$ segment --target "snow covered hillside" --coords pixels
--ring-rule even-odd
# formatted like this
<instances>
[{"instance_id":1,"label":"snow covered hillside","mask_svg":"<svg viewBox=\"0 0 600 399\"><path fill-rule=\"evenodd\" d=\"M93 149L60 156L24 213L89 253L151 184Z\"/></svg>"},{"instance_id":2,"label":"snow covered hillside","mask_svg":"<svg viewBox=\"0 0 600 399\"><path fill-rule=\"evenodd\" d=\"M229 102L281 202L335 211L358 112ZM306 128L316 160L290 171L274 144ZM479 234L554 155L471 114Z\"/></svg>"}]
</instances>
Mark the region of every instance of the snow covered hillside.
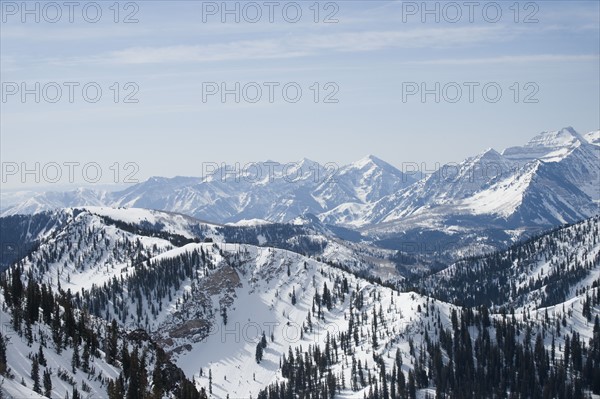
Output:
<instances>
[{"instance_id":1,"label":"snow covered hillside","mask_svg":"<svg viewBox=\"0 0 600 399\"><path fill-rule=\"evenodd\" d=\"M515 245L504 251L499 251L485 256L462 260L435 274L420 283L427 292L435 292L437 297L467 306L477 306L484 305L496 308L536 309L563 303L600 284L600 217L596 216L571 226L563 227Z\"/></svg>"},{"instance_id":2,"label":"snow covered hillside","mask_svg":"<svg viewBox=\"0 0 600 399\"><path fill-rule=\"evenodd\" d=\"M262 224L250 226L220 226L202 224L183 216L136 209L85 208L65 210L67 220L42 238L34 250L2 275L2 316L10 327L4 332L6 361L0 344L0 373L8 377L2 389L9 395L35 397L32 390L45 394L42 374L47 373L54 396L85 392L102 397L163 393L167 397L259 398L310 397L351 398L397 398L463 396L491 397L492 386L530 398L546 391L556 396L600 391L594 384L600 362L599 221L597 217L547 234L486 258L465 260L419 284L417 279L403 283L419 290L402 292L346 269L291 250L231 241L258 233L286 236ZM497 380L499 369L520 369ZM161 373L172 376L163 385ZM45 366L38 352L41 345ZM528 354L535 347L535 358Z\"/></svg>"}]
</instances>

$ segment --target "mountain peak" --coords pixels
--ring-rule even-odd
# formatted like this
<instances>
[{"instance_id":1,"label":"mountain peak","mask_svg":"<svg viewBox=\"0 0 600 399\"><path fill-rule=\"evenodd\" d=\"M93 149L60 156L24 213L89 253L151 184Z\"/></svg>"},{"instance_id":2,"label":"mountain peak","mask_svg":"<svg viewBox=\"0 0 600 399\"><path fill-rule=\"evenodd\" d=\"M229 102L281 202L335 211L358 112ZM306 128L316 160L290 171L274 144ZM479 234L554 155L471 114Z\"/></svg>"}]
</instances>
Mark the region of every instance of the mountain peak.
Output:
<instances>
[{"instance_id":1,"label":"mountain peak","mask_svg":"<svg viewBox=\"0 0 600 399\"><path fill-rule=\"evenodd\" d=\"M373 162L382 161L381 159L372 154L370 154L362 158L367 159L373 161Z\"/></svg>"},{"instance_id":2,"label":"mountain peak","mask_svg":"<svg viewBox=\"0 0 600 399\"><path fill-rule=\"evenodd\" d=\"M351 164L352 165L360 169L364 168L366 166L374 165L379 167L386 168L392 168L396 169L396 168L379 158L371 154L366 156Z\"/></svg>"},{"instance_id":3,"label":"mountain peak","mask_svg":"<svg viewBox=\"0 0 600 399\"><path fill-rule=\"evenodd\" d=\"M567 146L571 146L577 142L581 142L585 140L575 131L575 129L569 126L557 131L544 131L532 138L526 145L526 147L535 147L558 148Z\"/></svg>"},{"instance_id":4,"label":"mountain peak","mask_svg":"<svg viewBox=\"0 0 600 399\"><path fill-rule=\"evenodd\" d=\"M529 161L535 159L540 159L550 161L556 161L562 159L574 149L588 142L570 126L556 131L545 131L538 134L522 146L509 147L502 152L503 156L514 161Z\"/></svg>"},{"instance_id":5,"label":"mountain peak","mask_svg":"<svg viewBox=\"0 0 600 399\"><path fill-rule=\"evenodd\" d=\"M583 137L591 144L600 145L600 130L595 130L597 131L593 131L588 133Z\"/></svg>"},{"instance_id":6,"label":"mountain peak","mask_svg":"<svg viewBox=\"0 0 600 399\"><path fill-rule=\"evenodd\" d=\"M313 166L317 164L317 162L305 157L303 157L303 158L295 162L296 165L300 167L308 166L309 167Z\"/></svg>"},{"instance_id":7,"label":"mountain peak","mask_svg":"<svg viewBox=\"0 0 600 399\"><path fill-rule=\"evenodd\" d=\"M478 155L477 158L481 160L486 159L497 159L502 158L502 155L497 151L493 148L489 147Z\"/></svg>"}]
</instances>

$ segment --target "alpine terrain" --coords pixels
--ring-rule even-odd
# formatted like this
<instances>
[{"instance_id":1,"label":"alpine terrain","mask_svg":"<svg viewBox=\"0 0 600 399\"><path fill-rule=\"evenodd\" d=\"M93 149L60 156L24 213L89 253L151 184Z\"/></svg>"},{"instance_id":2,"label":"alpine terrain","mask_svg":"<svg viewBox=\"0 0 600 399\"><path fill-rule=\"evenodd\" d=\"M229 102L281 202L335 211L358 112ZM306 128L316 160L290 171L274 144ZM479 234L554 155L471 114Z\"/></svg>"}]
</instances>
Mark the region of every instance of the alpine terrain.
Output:
<instances>
[{"instance_id":1,"label":"alpine terrain","mask_svg":"<svg viewBox=\"0 0 600 399\"><path fill-rule=\"evenodd\" d=\"M428 175L399 169L373 156L339 168L306 160L286 166L268 161L255 165L270 174L216 169L207 177L154 178L121 191L109 192L84 189L63 193L49 192L19 199L4 207L1 219L0 304L0 396L7 398L193 398L304 399L491 398L600 398L600 149L597 132L581 135L571 128L538 134L526 144L499 152L490 148L457 164L449 164Z\"/></svg>"}]
</instances>

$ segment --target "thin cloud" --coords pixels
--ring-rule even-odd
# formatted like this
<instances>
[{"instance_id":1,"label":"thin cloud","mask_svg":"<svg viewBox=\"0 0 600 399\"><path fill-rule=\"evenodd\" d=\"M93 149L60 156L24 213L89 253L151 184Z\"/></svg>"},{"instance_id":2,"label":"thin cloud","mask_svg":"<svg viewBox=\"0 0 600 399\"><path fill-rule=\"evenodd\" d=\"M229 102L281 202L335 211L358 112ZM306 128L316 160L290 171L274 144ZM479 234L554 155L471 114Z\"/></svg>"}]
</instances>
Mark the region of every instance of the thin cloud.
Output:
<instances>
[{"instance_id":1,"label":"thin cloud","mask_svg":"<svg viewBox=\"0 0 600 399\"><path fill-rule=\"evenodd\" d=\"M314 34L298 36L290 35L275 39L267 39L247 40L199 45L179 45L155 47L133 47L88 57L81 57L62 60L53 60L55 64L89 63L126 64L193 63L261 59L303 57L320 54L324 52L363 52L380 50L388 48L409 48L458 47L493 41L509 40L512 35L502 27L488 27L443 28L394 31L347 32L327 35Z\"/></svg>"},{"instance_id":2,"label":"thin cloud","mask_svg":"<svg viewBox=\"0 0 600 399\"><path fill-rule=\"evenodd\" d=\"M600 57L598 54L538 54L534 55L513 55L494 57L439 59L407 62L407 64L428 65L471 65L494 64L515 64L532 63L547 62L551 63L558 62L573 62L598 61Z\"/></svg>"},{"instance_id":3,"label":"thin cloud","mask_svg":"<svg viewBox=\"0 0 600 399\"><path fill-rule=\"evenodd\" d=\"M0 68L4 73L18 71L19 69L17 61L15 57L13 56L7 55L3 55L0 59Z\"/></svg>"}]
</instances>

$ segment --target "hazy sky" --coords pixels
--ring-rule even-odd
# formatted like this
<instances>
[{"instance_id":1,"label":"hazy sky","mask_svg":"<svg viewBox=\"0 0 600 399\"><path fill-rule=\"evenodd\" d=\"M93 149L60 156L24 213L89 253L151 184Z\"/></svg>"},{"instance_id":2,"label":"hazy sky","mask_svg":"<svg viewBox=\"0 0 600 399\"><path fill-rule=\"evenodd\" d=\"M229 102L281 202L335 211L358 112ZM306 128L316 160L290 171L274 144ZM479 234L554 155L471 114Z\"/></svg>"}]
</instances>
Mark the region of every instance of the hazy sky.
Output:
<instances>
[{"instance_id":1,"label":"hazy sky","mask_svg":"<svg viewBox=\"0 0 600 399\"><path fill-rule=\"evenodd\" d=\"M100 164L105 184L114 179L114 163L118 161L119 181L130 171L140 180L150 176L201 175L202 162L294 161L305 157L321 162L349 163L371 153L399 167L405 162L441 163L460 160L492 146L498 150L523 143L539 132L571 125L582 134L600 127L599 1L478 2L426 3L431 11L438 7L439 14L423 14L422 2L379 1L291 2L247 2L155 1L78 3L71 9L63 3L27 2L31 15L21 8L23 3L2 1L1 46L1 158L4 167L71 162ZM33 185L11 176L2 186L7 189ZM240 11L238 15L223 13L223 8ZM221 89L230 90L222 102ZM422 88L431 91L422 99Z\"/></svg>"}]
</instances>

